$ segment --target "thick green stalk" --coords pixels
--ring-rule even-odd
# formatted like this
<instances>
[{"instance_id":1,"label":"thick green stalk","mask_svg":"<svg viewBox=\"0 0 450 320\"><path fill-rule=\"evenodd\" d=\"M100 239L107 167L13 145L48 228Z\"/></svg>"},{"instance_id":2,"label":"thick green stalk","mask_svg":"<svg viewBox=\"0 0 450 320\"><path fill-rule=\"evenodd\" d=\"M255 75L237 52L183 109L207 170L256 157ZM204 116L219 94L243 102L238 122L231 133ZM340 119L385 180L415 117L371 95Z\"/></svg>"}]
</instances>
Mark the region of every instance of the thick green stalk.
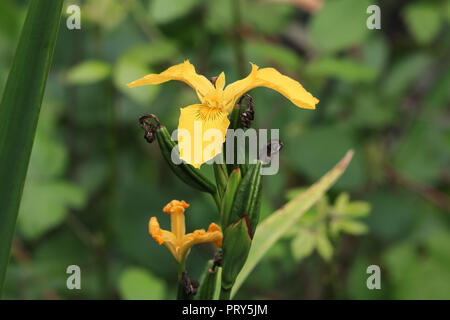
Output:
<instances>
[{"instance_id":1,"label":"thick green stalk","mask_svg":"<svg viewBox=\"0 0 450 320\"><path fill-rule=\"evenodd\" d=\"M41 105L59 26L63 4L63 0L31 0L29 6L27 16L24 24L0 105L0 294L3 287L20 202Z\"/></svg>"},{"instance_id":2,"label":"thick green stalk","mask_svg":"<svg viewBox=\"0 0 450 320\"><path fill-rule=\"evenodd\" d=\"M177 267L178 281L177 300L184 300L188 299L188 298L185 292L183 280L183 274L185 271L185 260L181 261L183 262L178 263Z\"/></svg>"}]
</instances>

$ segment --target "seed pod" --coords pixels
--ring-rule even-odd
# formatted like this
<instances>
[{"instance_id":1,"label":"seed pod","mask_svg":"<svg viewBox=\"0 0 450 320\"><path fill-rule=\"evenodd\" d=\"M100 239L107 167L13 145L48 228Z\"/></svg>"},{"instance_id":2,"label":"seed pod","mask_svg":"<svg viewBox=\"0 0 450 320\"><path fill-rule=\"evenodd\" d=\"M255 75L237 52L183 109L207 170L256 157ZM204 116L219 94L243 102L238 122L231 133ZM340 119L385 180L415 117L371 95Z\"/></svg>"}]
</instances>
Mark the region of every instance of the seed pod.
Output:
<instances>
[{"instance_id":1,"label":"seed pod","mask_svg":"<svg viewBox=\"0 0 450 320\"><path fill-rule=\"evenodd\" d=\"M259 219L259 209L262 185L261 173L261 161L258 161L255 165L250 165L248 170L240 183L234 199L232 208L230 213L228 225L234 223L245 216L248 216L250 223L250 233L252 238Z\"/></svg>"},{"instance_id":2,"label":"seed pod","mask_svg":"<svg viewBox=\"0 0 450 320\"><path fill-rule=\"evenodd\" d=\"M228 226L230 213L234 202L235 195L241 180L241 172L239 167L232 171L229 177L224 193L222 200L221 209L220 216L221 214L221 221L222 227Z\"/></svg>"},{"instance_id":3,"label":"seed pod","mask_svg":"<svg viewBox=\"0 0 450 320\"><path fill-rule=\"evenodd\" d=\"M221 282L222 291L229 292L234 284L235 280L245 263L251 246L251 238L249 232L248 218L243 218L231 225L230 225L225 229L223 241L222 279Z\"/></svg>"},{"instance_id":4,"label":"seed pod","mask_svg":"<svg viewBox=\"0 0 450 320\"><path fill-rule=\"evenodd\" d=\"M216 188L214 184L207 178L203 176L200 172L191 165L187 164L183 162L177 165L172 160L171 154L173 149L176 145L172 139L166 127L161 125L156 128L155 133L157 139L163 156L169 166L174 173L183 181L187 184L196 189L204 192L208 192L214 195L216 192Z\"/></svg>"}]
</instances>

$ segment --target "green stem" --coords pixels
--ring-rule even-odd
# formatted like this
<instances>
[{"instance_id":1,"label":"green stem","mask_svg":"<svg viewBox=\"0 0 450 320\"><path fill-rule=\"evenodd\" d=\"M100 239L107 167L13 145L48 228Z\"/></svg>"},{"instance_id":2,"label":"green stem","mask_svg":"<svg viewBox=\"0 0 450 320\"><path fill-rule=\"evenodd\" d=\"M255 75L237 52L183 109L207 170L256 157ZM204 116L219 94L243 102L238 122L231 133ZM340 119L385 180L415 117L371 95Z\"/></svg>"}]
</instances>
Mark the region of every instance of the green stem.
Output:
<instances>
[{"instance_id":1,"label":"green stem","mask_svg":"<svg viewBox=\"0 0 450 320\"><path fill-rule=\"evenodd\" d=\"M64 1L32 0L29 5L27 14L5 88L0 108L0 263L0 294L2 290L7 268L16 221L26 175L40 110L57 35Z\"/></svg>"},{"instance_id":2,"label":"green stem","mask_svg":"<svg viewBox=\"0 0 450 320\"><path fill-rule=\"evenodd\" d=\"M183 275L185 271L185 258L184 260L179 263L178 263L177 267L178 275L178 285L177 300L184 300L188 299L188 298L185 291L183 280Z\"/></svg>"},{"instance_id":3,"label":"green stem","mask_svg":"<svg viewBox=\"0 0 450 320\"><path fill-rule=\"evenodd\" d=\"M222 287L221 288L219 299L222 300L230 300L231 290L231 288L227 289L226 289Z\"/></svg>"}]
</instances>

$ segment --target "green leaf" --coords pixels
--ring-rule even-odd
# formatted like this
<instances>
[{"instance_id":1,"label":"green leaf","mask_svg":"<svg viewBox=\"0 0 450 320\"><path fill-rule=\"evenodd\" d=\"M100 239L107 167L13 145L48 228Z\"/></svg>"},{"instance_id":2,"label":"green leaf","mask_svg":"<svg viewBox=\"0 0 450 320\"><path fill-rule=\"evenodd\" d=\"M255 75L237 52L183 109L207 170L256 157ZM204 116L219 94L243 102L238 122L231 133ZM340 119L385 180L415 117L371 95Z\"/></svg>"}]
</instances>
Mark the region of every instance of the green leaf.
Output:
<instances>
[{"instance_id":1,"label":"green leaf","mask_svg":"<svg viewBox=\"0 0 450 320\"><path fill-rule=\"evenodd\" d=\"M317 250L321 257L326 261L330 261L331 258L333 254L333 247L331 243L326 234L326 230L322 230L317 237Z\"/></svg>"},{"instance_id":2,"label":"green leaf","mask_svg":"<svg viewBox=\"0 0 450 320\"><path fill-rule=\"evenodd\" d=\"M39 115L40 108L50 67L64 1L52 1L34 0L29 3L28 12L5 88L0 108L0 239L0 293L2 289L9 257L12 239L14 233L19 206Z\"/></svg>"},{"instance_id":3,"label":"green leaf","mask_svg":"<svg viewBox=\"0 0 450 320\"><path fill-rule=\"evenodd\" d=\"M288 4L278 3L272 3L268 1L255 1L252 0L248 1L242 1L242 7L241 11L244 18L242 24L251 24L256 31L261 33L272 34L279 32L282 32L285 27L290 21L292 13L294 12L293 7ZM270 16L270 19L266 18Z\"/></svg>"},{"instance_id":4,"label":"green leaf","mask_svg":"<svg viewBox=\"0 0 450 320\"><path fill-rule=\"evenodd\" d=\"M371 207L369 203L361 201L355 201L348 204L342 213L347 216L354 217L352 218L366 217L369 213L371 209Z\"/></svg>"},{"instance_id":5,"label":"green leaf","mask_svg":"<svg viewBox=\"0 0 450 320\"><path fill-rule=\"evenodd\" d=\"M387 191L378 191L367 198L367 201L371 203L372 207L371 215L366 219L371 232L371 236L387 242L391 242L406 235L412 226L415 218L423 214L422 209L419 208L417 204L417 197L402 191L395 192L386 190Z\"/></svg>"},{"instance_id":6,"label":"green leaf","mask_svg":"<svg viewBox=\"0 0 450 320\"><path fill-rule=\"evenodd\" d=\"M97 82L102 80L109 76L111 71L111 68L109 64L103 61L92 60L88 60L81 63L71 68L67 71L66 80L69 84L89 84Z\"/></svg>"},{"instance_id":7,"label":"green leaf","mask_svg":"<svg viewBox=\"0 0 450 320\"><path fill-rule=\"evenodd\" d=\"M142 106L149 106L159 91L160 86L147 86L132 88L127 87L127 84L144 76L153 72L143 62L129 58L126 56L121 58L115 66L113 78L114 83L118 90L128 96L134 101Z\"/></svg>"},{"instance_id":8,"label":"green leaf","mask_svg":"<svg viewBox=\"0 0 450 320\"><path fill-rule=\"evenodd\" d=\"M175 58L178 53L176 46L172 42L168 41L160 40L162 41L155 41L149 44L139 44L132 47L123 54L122 58L132 61L137 61L143 64L154 64L163 62L170 61Z\"/></svg>"},{"instance_id":9,"label":"green leaf","mask_svg":"<svg viewBox=\"0 0 450 320\"><path fill-rule=\"evenodd\" d=\"M377 75L382 72L388 61L390 48L385 39L381 35L375 36L370 38L366 40L362 49L362 59L365 65L369 66L376 70Z\"/></svg>"},{"instance_id":10,"label":"green leaf","mask_svg":"<svg viewBox=\"0 0 450 320\"><path fill-rule=\"evenodd\" d=\"M450 159L449 154L445 155L443 144L439 142L448 132L448 128L442 127L423 119L418 119L408 131L397 145L396 152L393 158L393 164L397 172L406 177L413 180L431 184L440 179L441 172L445 171ZM420 150L416 150L418 145L421 146Z\"/></svg>"},{"instance_id":11,"label":"green leaf","mask_svg":"<svg viewBox=\"0 0 450 320\"><path fill-rule=\"evenodd\" d=\"M166 287L165 283L146 270L141 268L130 267L123 271L119 277L118 284L120 294L123 299L132 300L160 300L165 298Z\"/></svg>"},{"instance_id":12,"label":"green leaf","mask_svg":"<svg viewBox=\"0 0 450 320\"><path fill-rule=\"evenodd\" d=\"M295 72L300 70L301 65L302 61L298 54L290 48L279 45L264 42L256 41L245 41L245 49L248 56L252 58L252 63L263 66L272 66L276 67L278 65L284 69L290 72Z\"/></svg>"},{"instance_id":13,"label":"green leaf","mask_svg":"<svg viewBox=\"0 0 450 320\"><path fill-rule=\"evenodd\" d=\"M403 16L405 20L410 33L411 33L416 41L420 44L427 44L431 42L437 35L441 28L441 18L439 8L435 6L430 3L419 3L415 2L404 9Z\"/></svg>"},{"instance_id":14,"label":"green leaf","mask_svg":"<svg viewBox=\"0 0 450 320\"><path fill-rule=\"evenodd\" d=\"M347 150L355 147L356 143L354 140L353 133L341 126L316 126L296 135L288 136L285 144L284 151L293 167L299 173L308 177L313 181L318 179L335 163L339 160L343 150ZM362 158L362 154L357 153L348 169L348 173L338 182L337 187L349 189L359 187L364 179L364 174ZM313 150L320 146L320 155L318 156L311 152L303 152L301 156L298 156L298 150Z\"/></svg>"},{"instance_id":15,"label":"green leaf","mask_svg":"<svg viewBox=\"0 0 450 320\"><path fill-rule=\"evenodd\" d=\"M449 21L450 23L450 1L445 1L443 5L443 9L444 15L448 23Z\"/></svg>"},{"instance_id":16,"label":"green leaf","mask_svg":"<svg viewBox=\"0 0 450 320\"><path fill-rule=\"evenodd\" d=\"M150 16L151 20L157 23L167 23L189 13L198 2L195 0L169 0L171 1L163 0L153 0L150 5Z\"/></svg>"},{"instance_id":17,"label":"green leaf","mask_svg":"<svg viewBox=\"0 0 450 320\"><path fill-rule=\"evenodd\" d=\"M87 0L86 3L83 3L82 12L82 16L98 24L102 27L106 29L112 29L117 26L120 22L124 20L128 11L128 6L130 3L130 1L121 1L99 0Z\"/></svg>"},{"instance_id":18,"label":"green leaf","mask_svg":"<svg viewBox=\"0 0 450 320\"><path fill-rule=\"evenodd\" d=\"M291 245L291 251L294 259L298 261L310 255L313 251L316 243L316 239L315 235L307 230L299 230L297 236L292 240Z\"/></svg>"},{"instance_id":19,"label":"green leaf","mask_svg":"<svg viewBox=\"0 0 450 320\"><path fill-rule=\"evenodd\" d=\"M395 64L391 69L389 74L386 78L383 85L381 92L385 95L389 97L398 97L402 95L419 75L425 71L429 66L432 61L430 57L422 53L415 53L408 56L404 57Z\"/></svg>"},{"instance_id":20,"label":"green leaf","mask_svg":"<svg viewBox=\"0 0 450 320\"><path fill-rule=\"evenodd\" d=\"M368 17L366 10L370 3L368 0L334 0L325 2L322 9L315 14L309 26L309 34L312 44L320 51L326 53L332 53L362 43L370 31L366 28L366 20Z\"/></svg>"},{"instance_id":21,"label":"green leaf","mask_svg":"<svg viewBox=\"0 0 450 320\"><path fill-rule=\"evenodd\" d=\"M265 254L304 213L316 203L344 172L353 156L353 151L349 151L341 161L330 171L326 174L317 182L297 197L290 201L259 224L258 228L255 233L248 258L243 268L237 278L232 290L232 296L234 295L253 269L264 256Z\"/></svg>"},{"instance_id":22,"label":"green leaf","mask_svg":"<svg viewBox=\"0 0 450 320\"><path fill-rule=\"evenodd\" d=\"M18 226L21 233L26 239L34 239L40 236L47 231L61 223L66 217L69 208L81 208L85 202L85 195L82 189L73 184L62 181L53 181L49 183L28 182L25 186L18 220Z\"/></svg>"},{"instance_id":23,"label":"green leaf","mask_svg":"<svg viewBox=\"0 0 450 320\"><path fill-rule=\"evenodd\" d=\"M58 110L53 103L48 102L45 109L42 110L35 138L23 194L18 217L18 229L23 237L31 240L39 237L49 230L63 222L70 208L79 209L85 204L85 192L80 187L73 183L64 180L64 175L67 163L67 153L66 146L61 138L61 133L58 126Z\"/></svg>"},{"instance_id":24,"label":"green leaf","mask_svg":"<svg viewBox=\"0 0 450 320\"><path fill-rule=\"evenodd\" d=\"M344 193L344 192L340 194L339 195L335 201L334 208L337 214L341 214L345 209L347 206L349 202L349 197L348 193Z\"/></svg>"},{"instance_id":25,"label":"green leaf","mask_svg":"<svg viewBox=\"0 0 450 320\"><path fill-rule=\"evenodd\" d=\"M233 19L231 7L231 1L207 1L206 17L205 22L208 29L213 32L220 33L231 28L233 24Z\"/></svg>"},{"instance_id":26,"label":"green leaf","mask_svg":"<svg viewBox=\"0 0 450 320\"><path fill-rule=\"evenodd\" d=\"M16 3L8 0L0 2L0 34L5 36L12 40L14 39L20 27L21 19L18 8Z\"/></svg>"},{"instance_id":27,"label":"green leaf","mask_svg":"<svg viewBox=\"0 0 450 320\"><path fill-rule=\"evenodd\" d=\"M368 229L366 225L363 223L356 221L350 220L344 219L346 220L340 220L336 222L335 226L333 231L335 232L342 231L349 234L357 235L361 235L367 233Z\"/></svg>"},{"instance_id":28,"label":"green leaf","mask_svg":"<svg viewBox=\"0 0 450 320\"><path fill-rule=\"evenodd\" d=\"M315 61L308 65L306 70L311 76L332 77L349 82L370 82L374 80L377 74L377 70L371 67L347 58L324 58Z\"/></svg>"},{"instance_id":29,"label":"green leaf","mask_svg":"<svg viewBox=\"0 0 450 320\"><path fill-rule=\"evenodd\" d=\"M450 245L450 237L439 233L435 233L430 236L421 247L411 242L403 242L392 247L383 254L382 259L384 265L389 274L392 299L449 299L450 295L450 274L448 271L450 267L450 259L441 259L444 247L448 258L448 248ZM439 243L440 248L437 252L433 248Z\"/></svg>"}]
</instances>

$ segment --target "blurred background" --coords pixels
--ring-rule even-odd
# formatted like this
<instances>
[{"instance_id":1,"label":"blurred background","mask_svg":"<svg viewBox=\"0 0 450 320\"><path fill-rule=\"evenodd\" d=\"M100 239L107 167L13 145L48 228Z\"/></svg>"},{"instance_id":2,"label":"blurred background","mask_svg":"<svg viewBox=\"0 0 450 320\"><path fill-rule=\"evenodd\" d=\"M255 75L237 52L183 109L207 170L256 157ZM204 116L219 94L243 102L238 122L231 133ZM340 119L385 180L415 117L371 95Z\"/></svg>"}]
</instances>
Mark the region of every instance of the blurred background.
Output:
<instances>
[{"instance_id":1,"label":"blurred background","mask_svg":"<svg viewBox=\"0 0 450 320\"><path fill-rule=\"evenodd\" d=\"M169 228L169 218L162 213L162 207L172 199L185 200L192 205L187 212L187 230L205 228L218 218L213 200L181 183L164 163L157 145L146 143L137 120L143 113L155 113L170 130L176 129L180 108L197 102L194 91L183 83L171 82L164 85L129 89L125 83L189 59L201 74L211 77L225 71L228 83L247 75L252 61L261 67L272 67L300 81L320 102L316 111L298 109L279 94L261 87L250 92L256 101L256 128L279 128L283 145L279 174L265 177L262 218L267 217L293 196L322 176L352 147L356 153L347 171L331 190L266 256L252 273L235 298L246 299L450 299L450 207L449 203L450 125L449 93L450 75L450 1L288 0L88 0L66 1L66 5L77 4L81 9L81 31L66 28L67 13L62 19L22 200L4 296L8 299L171 299L175 298L176 264L168 250L157 245L148 234L148 219L157 215L163 228ZM0 5L0 89L4 86L29 1L1 0ZM187 262L191 278L199 278L206 262L215 253L211 245L194 247ZM381 9L381 30L368 30L366 7L376 3ZM374 264L381 267L381 290L367 290L367 266ZM81 290L68 290L66 268L73 263L81 268ZM212 176L211 168L203 165L202 171Z\"/></svg>"}]
</instances>

